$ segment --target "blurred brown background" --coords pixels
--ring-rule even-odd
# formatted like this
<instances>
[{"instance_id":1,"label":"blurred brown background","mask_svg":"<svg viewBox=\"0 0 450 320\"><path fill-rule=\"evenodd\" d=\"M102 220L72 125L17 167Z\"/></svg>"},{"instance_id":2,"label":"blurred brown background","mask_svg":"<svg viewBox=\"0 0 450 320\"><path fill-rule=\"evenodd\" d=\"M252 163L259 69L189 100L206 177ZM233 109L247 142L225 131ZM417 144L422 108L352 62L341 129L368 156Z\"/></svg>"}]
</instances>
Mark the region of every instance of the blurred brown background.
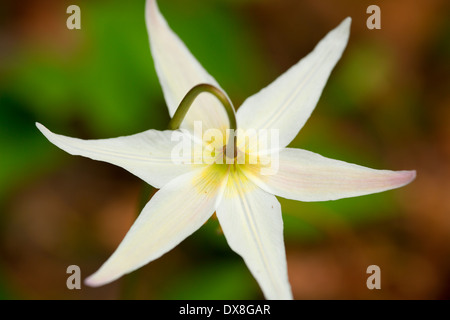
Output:
<instances>
[{"instance_id":1,"label":"blurred brown background","mask_svg":"<svg viewBox=\"0 0 450 320\"><path fill-rule=\"evenodd\" d=\"M368 196L321 203L304 203L280 199L285 221L285 238L290 281L295 299L450 299L450 45L449 2L445 0L383 1L282 0L278 1L159 0L160 8L169 23L198 59L223 87L237 106L311 51L319 40L347 16L353 19L349 44L342 58L333 72L314 113L291 146L310 150L326 156L374 168L396 170L417 169L417 180L404 188ZM67 154L50 144L36 129L34 122L39 121L57 133L84 138L104 138L132 134L152 128L165 129L169 117L152 63L144 20L144 2L93 1L3 1L0 7L0 246L0 299L260 299L263 295L241 259L228 248L216 219L211 219L196 233L163 257L109 285L93 289L83 285L81 290L68 290L66 268L71 264L79 265L83 278L96 271L115 249L133 222L149 189L137 178L118 167ZM66 9L72 3L81 7L82 30L68 30ZM366 8L373 3L381 7L381 30L368 30ZM374 264L381 267L381 290L368 290L366 268Z\"/></svg>"}]
</instances>

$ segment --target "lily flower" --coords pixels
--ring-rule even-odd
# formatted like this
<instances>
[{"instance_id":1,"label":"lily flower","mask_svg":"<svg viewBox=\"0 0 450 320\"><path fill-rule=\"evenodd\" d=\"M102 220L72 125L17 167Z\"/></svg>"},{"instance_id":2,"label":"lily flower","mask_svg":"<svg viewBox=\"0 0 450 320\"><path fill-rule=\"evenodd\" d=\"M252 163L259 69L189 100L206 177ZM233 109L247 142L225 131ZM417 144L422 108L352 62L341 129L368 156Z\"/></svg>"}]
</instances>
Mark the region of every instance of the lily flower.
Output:
<instances>
[{"instance_id":1,"label":"lily flower","mask_svg":"<svg viewBox=\"0 0 450 320\"><path fill-rule=\"evenodd\" d=\"M49 141L69 153L111 163L127 170L159 190L146 205L114 253L85 283L91 286L100 286L111 282L162 256L202 226L215 212L229 246L242 257L267 299L292 299L292 291L289 283L283 236L282 210L276 196L302 201L325 201L371 194L403 186L415 179L415 171L400 171L378 170L327 158L309 151L287 147L303 126L313 111L329 76L347 44L351 21L348 17L324 37L310 53L268 86L246 100L237 111L235 121L240 130L279 130L279 147L265 152L277 155L278 169L270 174L261 174L261 163L227 163L173 163L172 152L178 143L172 140L173 130L160 131L150 130L129 136L100 140L83 140L55 134L37 122L39 129ZM159 11L155 0L148 0L146 4L146 21L155 68L161 84L170 115L174 116L180 103L190 90L200 84L207 84L222 90L217 82L200 64L169 26ZM196 121L200 121L205 129L216 128L222 131L232 126L232 118L219 101L210 95L201 94L192 104L181 123L180 128L192 133ZM245 156L245 142L237 135L234 159Z\"/></svg>"}]
</instances>

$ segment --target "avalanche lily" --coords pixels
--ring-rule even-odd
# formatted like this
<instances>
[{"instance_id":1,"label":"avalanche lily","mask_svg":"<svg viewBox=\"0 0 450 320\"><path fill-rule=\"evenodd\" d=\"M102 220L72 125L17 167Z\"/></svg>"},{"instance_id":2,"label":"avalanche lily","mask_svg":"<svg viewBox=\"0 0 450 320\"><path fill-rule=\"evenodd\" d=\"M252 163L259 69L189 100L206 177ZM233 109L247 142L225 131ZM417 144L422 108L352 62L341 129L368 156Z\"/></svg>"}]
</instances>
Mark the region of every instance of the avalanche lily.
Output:
<instances>
[{"instance_id":1,"label":"avalanche lily","mask_svg":"<svg viewBox=\"0 0 450 320\"><path fill-rule=\"evenodd\" d=\"M200 120L204 129L215 128L223 132L230 127L234 114L226 111L218 99L208 94L198 95L180 124L181 130L150 130L130 136L99 140L81 140L52 133L40 124L36 125L50 142L69 153L118 165L159 189L145 207L117 249L98 271L85 280L87 285L96 286L107 284L165 254L198 229L216 212L227 241L231 248L242 257L268 299L291 299L292 295L288 277L283 235L281 208L276 196L302 201L324 201L370 194L404 186L415 178L415 171L398 171L376 170L324 157L306 150L286 148L306 122L314 108L333 68L340 58L348 40L351 19L347 18L324 37L313 51L264 89L247 99L237 111L235 121L241 130L275 130L279 131L278 148L262 150L260 137L256 135L257 163L246 163L245 141L237 134L234 152L231 163L173 163L171 154L178 143L171 138L175 132L187 136L194 131L195 122ZM155 66L171 116L175 113L182 100L191 89L200 84L208 84L221 90L216 80L207 73L169 26L159 11L155 0L148 0L146 6L146 22ZM269 174L261 174L262 158L275 154L278 162L277 170ZM223 154L214 154L218 158L224 157L226 145L234 139L223 139ZM245 162L237 162L238 157Z\"/></svg>"}]
</instances>

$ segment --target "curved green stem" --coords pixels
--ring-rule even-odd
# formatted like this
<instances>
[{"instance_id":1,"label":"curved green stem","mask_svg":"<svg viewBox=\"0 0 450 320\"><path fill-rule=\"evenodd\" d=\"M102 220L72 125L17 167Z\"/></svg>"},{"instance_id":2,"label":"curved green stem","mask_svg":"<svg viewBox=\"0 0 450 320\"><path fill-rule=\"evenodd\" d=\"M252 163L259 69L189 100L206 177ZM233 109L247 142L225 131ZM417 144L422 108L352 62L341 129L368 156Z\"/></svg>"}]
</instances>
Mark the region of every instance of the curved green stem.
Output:
<instances>
[{"instance_id":1,"label":"curved green stem","mask_svg":"<svg viewBox=\"0 0 450 320\"><path fill-rule=\"evenodd\" d=\"M233 106L226 95L219 89L212 85L208 84L200 84L193 87L186 95L181 102L174 115L169 123L169 129L174 130L178 129L185 117L188 111L192 104L200 93L207 92L213 95L221 102L225 109L230 123L230 129L235 130L237 129L237 125L235 111Z\"/></svg>"},{"instance_id":2,"label":"curved green stem","mask_svg":"<svg viewBox=\"0 0 450 320\"><path fill-rule=\"evenodd\" d=\"M208 84L200 84L193 87L186 95L182 100L170 122L169 123L168 127L170 130L174 130L178 129L185 117L188 111L192 104L200 93L207 92L215 96L221 103L224 107L226 111L229 120L229 124L230 134L228 138L228 142L226 146L226 154L229 155L233 154L235 158L237 154L236 143L236 138L235 133L237 129L237 124L235 111L233 106L224 92L216 87L212 85ZM233 141L233 143L229 142Z\"/></svg>"}]
</instances>

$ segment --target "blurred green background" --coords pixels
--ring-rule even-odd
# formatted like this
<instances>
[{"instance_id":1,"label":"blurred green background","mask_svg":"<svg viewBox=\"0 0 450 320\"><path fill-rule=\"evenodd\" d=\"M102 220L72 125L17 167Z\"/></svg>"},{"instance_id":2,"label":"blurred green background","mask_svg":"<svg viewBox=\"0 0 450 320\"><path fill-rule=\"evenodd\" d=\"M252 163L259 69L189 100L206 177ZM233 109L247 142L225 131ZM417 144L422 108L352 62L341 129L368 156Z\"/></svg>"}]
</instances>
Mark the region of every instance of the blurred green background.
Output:
<instances>
[{"instance_id":1,"label":"blurred green background","mask_svg":"<svg viewBox=\"0 0 450 320\"><path fill-rule=\"evenodd\" d=\"M406 1L261 0L160 0L159 5L168 22L207 70L215 77L237 106L269 83L308 53L323 36L349 15L353 18L349 45L334 71L312 116L291 146L307 149L329 157L380 169L417 169L418 177L410 186L379 194L330 202L304 203L280 199L285 223L285 239L290 280L295 299L450 299L450 8L447 0ZM118 167L67 154L48 142L33 125L37 120L56 133L83 138L105 138L132 134L152 128L165 129L169 118L150 52L144 18L144 1L28 1L1 1L0 10L0 299L262 299L260 289L241 259L229 249L216 219L212 218L198 231L169 253L135 272L103 287L68 291L66 267L73 264L80 266L83 279L98 269L118 245L136 217L142 197L149 191L140 180ZM368 290L366 268L373 263L381 267L382 290ZM366 8L373 3L381 7L381 30L368 30ZM81 30L68 30L66 9L71 3L81 7Z\"/></svg>"}]
</instances>

